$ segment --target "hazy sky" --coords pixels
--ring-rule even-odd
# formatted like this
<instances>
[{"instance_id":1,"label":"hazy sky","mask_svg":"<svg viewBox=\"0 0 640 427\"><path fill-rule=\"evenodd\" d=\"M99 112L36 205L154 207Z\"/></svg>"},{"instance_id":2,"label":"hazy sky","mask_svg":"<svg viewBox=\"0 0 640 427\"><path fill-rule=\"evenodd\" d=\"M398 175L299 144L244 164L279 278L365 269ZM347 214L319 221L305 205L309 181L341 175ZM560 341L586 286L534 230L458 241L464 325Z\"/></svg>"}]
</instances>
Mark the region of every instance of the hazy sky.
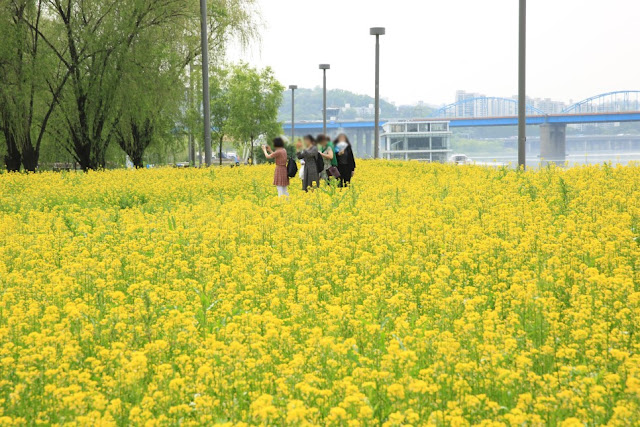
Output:
<instances>
[{"instance_id":1,"label":"hazy sky","mask_svg":"<svg viewBox=\"0 0 640 427\"><path fill-rule=\"evenodd\" d=\"M388 34L381 39L381 96L398 104L422 101L434 104L453 102L456 90L461 89L493 96L511 96L517 93L518 0L259 0L264 24L261 47L245 53L244 59L255 65L272 67L282 83L311 88L322 84L318 63L330 63L332 68L328 73L328 87L374 95L374 37L368 34L371 26L385 26ZM615 90L640 89L640 0L528 0L528 96L577 101L596 94Z\"/></svg>"}]
</instances>

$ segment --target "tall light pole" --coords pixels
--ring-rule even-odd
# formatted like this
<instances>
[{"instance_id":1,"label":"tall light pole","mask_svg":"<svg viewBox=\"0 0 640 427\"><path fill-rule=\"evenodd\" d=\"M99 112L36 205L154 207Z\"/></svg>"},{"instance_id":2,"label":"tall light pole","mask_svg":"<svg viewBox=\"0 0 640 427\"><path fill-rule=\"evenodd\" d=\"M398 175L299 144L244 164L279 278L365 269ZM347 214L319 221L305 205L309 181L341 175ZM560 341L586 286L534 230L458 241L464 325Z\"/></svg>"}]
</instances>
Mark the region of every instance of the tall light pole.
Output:
<instances>
[{"instance_id":1,"label":"tall light pole","mask_svg":"<svg viewBox=\"0 0 640 427\"><path fill-rule=\"evenodd\" d=\"M291 123L291 144L294 144L295 132L295 90L298 88L297 85L290 85L289 88L291 90L292 102L291 112L292 116Z\"/></svg>"},{"instance_id":2,"label":"tall light pole","mask_svg":"<svg viewBox=\"0 0 640 427\"><path fill-rule=\"evenodd\" d=\"M222 166L223 160L223 139L225 138L222 138L219 142L219 166Z\"/></svg>"},{"instance_id":3,"label":"tall light pole","mask_svg":"<svg viewBox=\"0 0 640 427\"><path fill-rule=\"evenodd\" d=\"M519 0L519 72L518 95L518 167L526 168L526 0Z\"/></svg>"},{"instance_id":4,"label":"tall light pole","mask_svg":"<svg viewBox=\"0 0 640 427\"><path fill-rule=\"evenodd\" d=\"M200 0L201 22L201 37L202 59L203 96L204 131L205 159L206 166L210 166L212 161L211 132L210 115L210 101L209 80L208 47L207 24L207 7L206 0Z\"/></svg>"},{"instance_id":5,"label":"tall light pole","mask_svg":"<svg viewBox=\"0 0 640 427\"><path fill-rule=\"evenodd\" d=\"M189 61L189 93L188 100L189 108L194 108L194 97L193 61ZM190 127L189 132L189 161L191 168L196 166L195 152L194 129Z\"/></svg>"},{"instance_id":6,"label":"tall light pole","mask_svg":"<svg viewBox=\"0 0 640 427\"><path fill-rule=\"evenodd\" d=\"M329 64L320 64L319 69L323 70L323 135L327 134L327 111L326 90L326 71L331 68Z\"/></svg>"},{"instance_id":7,"label":"tall light pole","mask_svg":"<svg viewBox=\"0 0 640 427\"><path fill-rule=\"evenodd\" d=\"M379 139L380 105L379 82L379 62L380 48L379 39L381 35L385 35L386 32L384 27L375 27L370 29L370 35L375 35L376 39L375 72L375 119L374 154L375 159L379 159Z\"/></svg>"}]
</instances>

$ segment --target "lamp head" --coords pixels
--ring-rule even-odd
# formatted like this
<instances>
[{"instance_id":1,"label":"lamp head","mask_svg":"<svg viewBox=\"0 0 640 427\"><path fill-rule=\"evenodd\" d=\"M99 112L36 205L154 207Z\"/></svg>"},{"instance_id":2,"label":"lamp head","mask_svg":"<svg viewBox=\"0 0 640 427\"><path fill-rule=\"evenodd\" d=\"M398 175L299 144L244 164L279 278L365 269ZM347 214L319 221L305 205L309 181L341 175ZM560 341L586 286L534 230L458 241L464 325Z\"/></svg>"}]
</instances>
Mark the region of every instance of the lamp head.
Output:
<instances>
[{"instance_id":1,"label":"lamp head","mask_svg":"<svg viewBox=\"0 0 640 427\"><path fill-rule=\"evenodd\" d=\"M289 89L294 90L298 89L298 86L296 85L291 85L290 84Z\"/></svg>"},{"instance_id":2,"label":"lamp head","mask_svg":"<svg viewBox=\"0 0 640 427\"><path fill-rule=\"evenodd\" d=\"M319 67L319 69L326 70L330 69L330 64L320 64Z\"/></svg>"},{"instance_id":3,"label":"lamp head","mask_svg":"<svg viewBox=\"0 0 640 427\"><path fill-rule=\"evenodd\" d=\"M377 36L386 34L386 29L383 27L372 27L374 28L370 28L370 35L375 35Z\"/></svg>"}]
</instances>

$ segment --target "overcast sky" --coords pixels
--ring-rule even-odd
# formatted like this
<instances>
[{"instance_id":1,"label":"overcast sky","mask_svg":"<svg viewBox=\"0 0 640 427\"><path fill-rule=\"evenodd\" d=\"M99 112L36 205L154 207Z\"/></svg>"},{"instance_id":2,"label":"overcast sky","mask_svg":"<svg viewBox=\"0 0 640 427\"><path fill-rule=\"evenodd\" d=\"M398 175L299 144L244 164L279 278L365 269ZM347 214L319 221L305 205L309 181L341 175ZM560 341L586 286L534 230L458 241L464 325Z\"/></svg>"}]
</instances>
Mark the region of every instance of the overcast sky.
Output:
<instances>
[{"instance_id":1,"label":"overcast sky","mask_svg":"<svg viewBox=\"0 0 640 427\"><path fill-rule=\"evenodd\" d=\"M369 35L370 26L385 26L388 34L381 39L381 96L398 104L422 101L432 104L453 103L456 89L461 89L493 96L511 96L517 94L518 0L259 0L264 26L261 46L243 54L243 58L254 65L271 66L282 84L311 88L322 84L318 63L330 63L332 68L328 73L328 87L374 95L374 37ZM528 95L564 101L578 100L601 93L615 90L640 89L640 0L528 0Z\"/></svg>"}]
</instances>

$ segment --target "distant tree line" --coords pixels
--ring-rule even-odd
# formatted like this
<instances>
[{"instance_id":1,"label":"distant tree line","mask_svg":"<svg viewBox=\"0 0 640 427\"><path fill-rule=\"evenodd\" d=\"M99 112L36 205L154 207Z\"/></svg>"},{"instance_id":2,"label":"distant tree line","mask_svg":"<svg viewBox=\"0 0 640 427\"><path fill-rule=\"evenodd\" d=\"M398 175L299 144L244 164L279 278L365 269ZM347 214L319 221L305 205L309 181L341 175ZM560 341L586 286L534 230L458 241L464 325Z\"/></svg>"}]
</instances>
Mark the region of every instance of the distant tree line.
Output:
<instances>
[{"instance_id":1,"label":"distant tree line","mask_svg":"<svg viewBox=\"0 0 640 427\"><path fill-rule=\"evenodd\" d=\"M372 96L358 94L345 90L333 89L327 91L327 99L328 107L336 107L343 108L338 117L340 120L373 119L375 110L365 111L369 106L374 104L375 100ZM296 120L322 120L322 88L307 89L301 88L296 91ZM381 109L381 116L386 119L406 119L427 117L434 109L425 105L405 105L397 107L393 104L382 99L380 103ZM280 121L291 121L291 94L288 90L283 93L283 99L279 114ZM344 108L347 104L351 108Z\"/></svg>"},{"instance_id":2,"label":"distant tree line","mask_svg":"<svg viewBox=\"0 0 640 427\"><path fill-rule=\"evenodd\" d=\"M136 166L142 166L144 153L153 146L157 152L184 150L186 140L202 140L198 71L201 69L199 0L9 0L0 2L0 149L7 171L36 171L43 151L53 158L71 159L84 170L104 168L110 151L119 150L128 155ZM277 113L282 89L270 70L255 70L246 65L224 66L226 47L232 42L245 46L259 38L255 0L208 0L208 19L210 54L214 68L212 99L212 116L218 142L232 137L244 145L252 143L263 134L277 132ZM269 90L278 94L277 99L268 96Z\"/></svg>"}]
</instances>

